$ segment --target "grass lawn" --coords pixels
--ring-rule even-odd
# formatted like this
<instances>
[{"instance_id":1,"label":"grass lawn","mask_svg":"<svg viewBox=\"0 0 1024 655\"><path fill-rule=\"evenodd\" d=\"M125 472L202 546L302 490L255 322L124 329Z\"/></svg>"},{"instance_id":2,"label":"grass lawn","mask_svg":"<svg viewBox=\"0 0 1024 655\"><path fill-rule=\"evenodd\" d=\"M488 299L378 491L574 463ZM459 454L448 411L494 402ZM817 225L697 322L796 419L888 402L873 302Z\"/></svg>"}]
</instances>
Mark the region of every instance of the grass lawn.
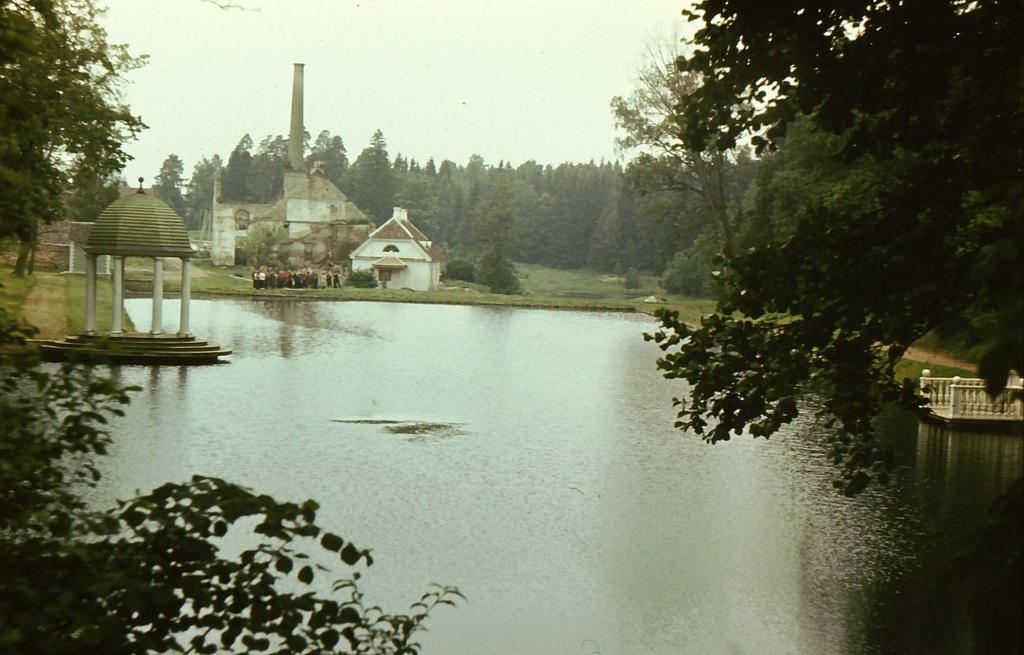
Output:
<instances>
[{"instance_id":1,"label":"grass lawn","mask_svg":"<svg viewBox=\"0 0 1024 655\"><path fill-rule=\"evenodd\" d=\"M656 275L640 275L640 288L627 290L624 285L624 277L580 269L574 270L552 269L530 264L516 264L526 295L543 296L560 296L571 295L601 298L630 299L642 298L653 295L660 296L665 294L658 286Z\"/></svg>"},{"instance_id":2,"label":"grass lawn","mask_svg":"<svg viewBox=\"0 0 1024 655\"><path fill-rule=\"evenodd\" d=\"M57 272L38 270L31 275L19 278L7 271L0 273L0 306L18 319L39 329L38 337L46 339L60 339L69 334L76 334L84 330L85 286L84 275L63 275ZM109 280L101 277L97 283L97 330L106 331L110 330L112 296ZM131 331L135 328L126 313L123 318L124 330Z\"/></svg>"},{"instance_id":3,"label":"grass lawn","mask_svg":"<svg viewBox=\"0 0 1024 655\"><path fill-rule=\"evenodd\" d=\"M976 371L958 368L903 358L897 362L894 373L894 379L901 380L905 378L909 378L916 383L920 380L921 373L924 368L930 370L933 377L951 377L958 376L966 378L973 378L978 376Z\"/></svg>"},{"instance_id":4,"label":"grass lawn","mask_svg":"<svg viewBox=\"0 0 1024 655\"><path fill-rule=\"evenodd\" d=\"M37 279L33 276L17 277L8 270L4 270L0 275L0 306L18 318L24 318L18 313L25 299Z\"/></svg>"},{"instance_id":5,"label":"grass lawn","mask_svg":"<svg viewBox=\"0 0 1024 655\"><path fill-rule=\"evenodd\" d=\"M925 335L915 343L915 346L931 352L944 354L957 359L970 362L977 362L988 348L988 343L970 343L965 339L956 337L943 339L935 330Z\"/></svg>"},{"instance_id":6,"label":"grass lawn","mask_svg":"<svg viewBox=\"0 0 1024 655\"><path fill-rule=\"evenodd\" d=\"M68 330L67 334L77 334L84 330L85 308L85 277L81 275L66 275L60 277L67 278L66 291L66 306ZM102 332L109 331L111 326L112 289L109 278L99 278L97 282L96 317L96 330ZM122 316L122 325L125 331L135 331L134 326L126 312Z\"/></svg>"}]
</instances>

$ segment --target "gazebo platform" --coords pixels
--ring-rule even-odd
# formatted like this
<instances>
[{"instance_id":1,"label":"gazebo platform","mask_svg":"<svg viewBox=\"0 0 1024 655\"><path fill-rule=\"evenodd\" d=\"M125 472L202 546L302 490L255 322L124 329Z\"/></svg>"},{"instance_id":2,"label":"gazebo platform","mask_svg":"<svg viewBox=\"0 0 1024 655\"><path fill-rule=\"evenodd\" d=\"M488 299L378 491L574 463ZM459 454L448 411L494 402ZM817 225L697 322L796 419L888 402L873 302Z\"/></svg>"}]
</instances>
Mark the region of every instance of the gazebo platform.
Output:
<instances>
[{"instance_id":1,"label":"gazebo platform","mask_svg":"<svg viewBox=\"0 0 1024 655\"><path fill-rule=\"evenodd\" d=\"M105 333L71 335L62 340L41 340L37 342L42 359L49 361L71 361L87 363L165 365L190 365L219 363L219 358L231 354L231 350L190 335L168 334L157 334L132 332L115 334Z\"/></svg>"}]
</instances>

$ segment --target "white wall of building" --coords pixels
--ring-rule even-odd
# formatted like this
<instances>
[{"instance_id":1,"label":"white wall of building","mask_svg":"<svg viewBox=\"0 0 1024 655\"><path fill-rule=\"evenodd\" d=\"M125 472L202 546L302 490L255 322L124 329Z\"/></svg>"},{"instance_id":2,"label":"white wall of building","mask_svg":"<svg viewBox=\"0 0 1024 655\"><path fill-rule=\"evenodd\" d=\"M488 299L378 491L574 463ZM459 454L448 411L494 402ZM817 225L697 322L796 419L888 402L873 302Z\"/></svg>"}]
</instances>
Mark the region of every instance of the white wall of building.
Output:
<instances>
[{"instance_id":1,"label":"white wall of building","mask_svg":"<svg viewBox=\"0 0 1024 655\"><path fill-rule=\"evenodd\" d=\"M407 266L403 269L392 269L391 274L392 278L387 284L387 288L407 288L415 290L430 290L439 287L440 269L440 262L428 260L418 244L411 240L383 240L371 239L353 252L352 263L352 270L373 269L374 262L387 257L394 257L402 260ZM386 250L389 246L397 248L397 252Z\"/></svg>"}]
</instances>

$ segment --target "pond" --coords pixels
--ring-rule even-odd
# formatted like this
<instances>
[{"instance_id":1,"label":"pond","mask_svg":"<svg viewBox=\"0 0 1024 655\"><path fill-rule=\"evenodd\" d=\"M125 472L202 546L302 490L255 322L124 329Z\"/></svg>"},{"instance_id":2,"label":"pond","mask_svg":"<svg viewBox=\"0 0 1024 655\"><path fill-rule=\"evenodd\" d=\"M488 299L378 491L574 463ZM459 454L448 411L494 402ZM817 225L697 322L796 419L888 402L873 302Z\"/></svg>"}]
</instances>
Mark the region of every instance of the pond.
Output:
<instances>
[{"instance_id":1,"label":"pond","mask_svg":"<svg viewBox=\"0 0 1024 655\"><path fill-rule=\"evenodd\" d=\"M769 441L742 438L713 446L673 429L672 397L686 391L654 370L658 349L640 337L656 325L646 316L500 308L351 302L194 300L191 324L195 334L234 349L230 363L205 367L119 367L112 372L120 382L142 386L124 418L114 424L115 446L106 462L101 497L111 499L197 474L223 477L285 500L317 499L321 523L373 552L375 560L360 582L369 599L401 612L433 583L457 585L469 600L433 614L421 639L426 654L837 653L972 652L958 604L945 591L946 561L992 499L1020 473L1023 457L1020 437L951 433L900 415L886 417L884 431L897 448L900 466L893 482L850 500L835 493L822 429L806 418ZM135 299L126 306L138 329L148 330L149 300Z\"/></svg>"}]
</instances>

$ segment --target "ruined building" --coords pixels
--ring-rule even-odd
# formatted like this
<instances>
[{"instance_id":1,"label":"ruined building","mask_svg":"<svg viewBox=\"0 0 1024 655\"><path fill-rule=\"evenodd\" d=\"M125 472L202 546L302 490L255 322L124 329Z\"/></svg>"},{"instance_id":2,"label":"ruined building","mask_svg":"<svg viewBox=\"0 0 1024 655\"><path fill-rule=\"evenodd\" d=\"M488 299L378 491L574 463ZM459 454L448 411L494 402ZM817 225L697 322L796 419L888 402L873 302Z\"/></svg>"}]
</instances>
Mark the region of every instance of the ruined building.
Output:
<instances>
[{"instance_id":1,"label":"ruined building","mask_svg":"<svg viewBox=\"0 0 1024 655\"><path fill-rule=\"evenodd\" d=\"M303 64L295 64L294 68L289 145L289 170L284 171L283 196L271 204L236 202L220 198L219 178L215 184L212 225L211 259L214 264L230 266L240 262L238 250L239 241L257 224L271 222L279 224L285 235L277 250L281 264L291 266L318 265L347 262L349 253L365 240L374 227L363 213L316 166L311 173L305 169L303 158Z\"/></svg>"}]
</instances>

